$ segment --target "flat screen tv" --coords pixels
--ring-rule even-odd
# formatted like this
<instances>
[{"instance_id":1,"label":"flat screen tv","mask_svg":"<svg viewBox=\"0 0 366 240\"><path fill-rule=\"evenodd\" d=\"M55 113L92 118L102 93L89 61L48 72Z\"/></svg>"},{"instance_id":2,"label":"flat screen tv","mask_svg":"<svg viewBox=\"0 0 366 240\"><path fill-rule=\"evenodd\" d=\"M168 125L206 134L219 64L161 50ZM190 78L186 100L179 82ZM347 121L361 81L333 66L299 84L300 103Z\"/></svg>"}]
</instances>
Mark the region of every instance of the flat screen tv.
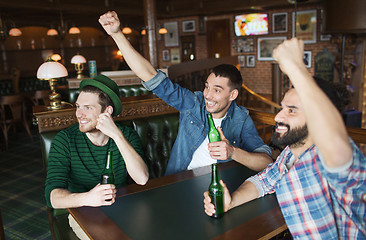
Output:
<instances>
[{"instance_id":1,"label":"flat screen tv","mask_svg":"<svg viewBox=\"0 0 366 240\"><path fill-rule=\"evenodd\" d=\"M242 36L259 35L268 34L268 14L262 14L256 13L254 14L250 14L238 15L235 17L234 26L236 36Z\"/></svg>"}]
</instances>

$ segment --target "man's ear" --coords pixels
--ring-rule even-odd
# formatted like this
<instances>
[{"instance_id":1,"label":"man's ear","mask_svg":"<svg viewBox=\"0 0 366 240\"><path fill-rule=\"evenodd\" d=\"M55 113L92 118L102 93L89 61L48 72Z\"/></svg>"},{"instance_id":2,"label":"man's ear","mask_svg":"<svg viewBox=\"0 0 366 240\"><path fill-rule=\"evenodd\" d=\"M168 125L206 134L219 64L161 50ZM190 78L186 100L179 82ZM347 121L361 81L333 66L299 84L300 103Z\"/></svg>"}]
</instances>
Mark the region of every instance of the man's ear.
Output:
<instances>
[{"instance_id":1,"label":"man's ear","mask_svg":"<svg viewBox=\"0 0 366 240\"><path fill-rule=\"evenodd\" d=\"M113 107L109 105L110 106L107 106L104 112L106 112L110 114L111 116L113 112Z\"/></svg>"},{"instance_id":2,"label":"man's ear","mask_svg":"<svg viewBox=\"0 0 366 240\"><path fill-rule=\"evenodd\" d=\"M233 91L232 89L230 96L230 100L233 101L237 98L239 93L238 89L234 89Z\"/></svg>"}]
</instances>

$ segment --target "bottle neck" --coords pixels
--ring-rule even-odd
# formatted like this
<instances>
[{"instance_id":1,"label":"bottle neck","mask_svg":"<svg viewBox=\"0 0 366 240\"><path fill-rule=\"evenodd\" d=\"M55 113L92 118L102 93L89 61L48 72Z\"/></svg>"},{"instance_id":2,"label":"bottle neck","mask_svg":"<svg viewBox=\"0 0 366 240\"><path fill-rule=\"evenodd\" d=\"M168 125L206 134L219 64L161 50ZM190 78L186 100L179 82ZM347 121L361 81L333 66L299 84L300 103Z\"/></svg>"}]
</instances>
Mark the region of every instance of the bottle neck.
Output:
<instances>
[{"instance_id":1,"label":"bottle neck","mask_svg":"<svg viewBox=\"0 0 366 240\"><path fill-rule=\"evenodd\" d=\"M217 166L217 164L212 164L212 183L218 183L219 181Z\"/></svg>"},{"instance_id":2,"label":"bottle neck","mask_svg":"<svg viewBox=\"0 0 366 240\"><path fill-rule=\"evenodd\" d=\"M105 164L105 169L113 169L113 158L112 153L110 150L107 155L106 166Z\"/></svg>"},{"instance_id":3,"label":"bottle neck","mask_svg":"<svg viewBox=\"0 0 366 240\"><path fill-rule=\"evenodd\" d=\"M214 121L213 121L211 113L208 113L207 116L208 116L209 124L210 129L211 129L215 128Z\"/></svg>"}]
</instances>

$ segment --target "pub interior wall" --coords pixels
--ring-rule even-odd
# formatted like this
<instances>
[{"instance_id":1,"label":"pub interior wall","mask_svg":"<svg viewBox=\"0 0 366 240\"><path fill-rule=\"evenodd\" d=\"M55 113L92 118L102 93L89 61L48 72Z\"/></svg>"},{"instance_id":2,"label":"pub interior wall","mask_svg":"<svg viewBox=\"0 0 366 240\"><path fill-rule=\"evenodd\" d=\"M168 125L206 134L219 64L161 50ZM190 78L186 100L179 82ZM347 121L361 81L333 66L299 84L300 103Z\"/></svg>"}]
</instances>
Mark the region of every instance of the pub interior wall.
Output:
<instances>
[{"instance_id":1,"label":"pub interior wall","mask_svg":"<svg viewBox=\"0 0 366 240\"><path fill-rule=\"evenodd\" d=\"M272 91L272 65L273 61L258 61L257 56L257 42L258 38L267 37L280 37L284 36L289 40L292 36L292 15L293 9L285 8L266 11L263 13L268 13L269 29L269 34L245 37L236 37L234 31L234 18L236 14L230 14L215 16L211 16L205 17L205 21L224 19L228 19L230 23L230 31L231 53L232 56L237 56L241 55L246 56L251 55L255 55L255 67L249 67L245 66L240 68L245 84L255 92L266 95L271 95ZM167 22L177 21L179 36L190 35L194 35L196 39L196 59L202 59L207 58L207 42L206 33L200 32L197 28L199 21L199 17L187 17L183 18L179 18L160 20L158 22L162 25ZM314 57L325 48L335 56L338 54L337 46L332 40L322 41L320 39L322 19L322 6L314 6L303 8L299 7L297 11L317 9L317 39L315 44L305 44L305 51L311 51L312 55L312 62L309 71L314 75ZM287 11L288 15L288 31L285 33L272 33L272 17L273 13L282 13ZM162 50L171 50L173 48L178 48L180 47L165 47L164 36L158 41L157 45L159 60L159 66L164 67L172 65L172 63L170 62L163 61L162 54ZM237 45L238 39L249 39L253 39L254 45L253 51L249 52L237 52ZM196 30L194 33L183 33L182 28L182 22L188 20L195 20ZM241 12L240 14L245 14L245 12Z\"/></svg>"},{"instance_id":2,"label":"pub interior wall","mask_svg":"<svg viewBox=\"0 0 366 240\"><path fill-rule=\"evenodd\" d=\"M112 39L100 29L86 28L81 28L82 35L76 36L69 35L63 40L46 36L46 28L37 27L28 29L22 29L25 34L20 37L8 37L2 44L0 63L0 74L9 73L12 66L21 70L21 78L28 77L35 77L37 68L44 62L44 55L49 52L58 53L63 52L64 59L62 59L72 77L75 71L70 62L71 57L77 53L84 55L87 60L96 60L98 71L107 70L119 70L127 68L122 57L117 55L117 48ZM164 35L157 35L157 48L158 64L160 68L168 67L173 64L171 55L172 49L182 55L182 48L181 37L194 36L194 44L195 60L208 58L206 23L210 21L224 19L229 20L229 26L230 32L229 41L232 56L244 56L253 55L255 59L255 67L245 67L240 68L245 84L256 92L270 97L272 91L272 61L257 61L257 39L263 37L272 37L285 36L288 40L292 35L292 8L282 8L263 12L268 13L269 27L269 34L246 37L236 37L234 33L234 14L201 17L197 16L180 18L160 19L156 22L161 26L168 22L177 22L178 28L178 45L173 47L165 47ZM305 50L312 52L312 59L310 73L314 74L314 57L325 48L339 59L340 55L340 35L334 35L330 40L322 41L321 36L323 10L321 5L316 5L304 8L299 6L297 11L317 9L317 31L316 44L305 44ZM360 109L363 101L363 86L364 72L362 67L364 62L364 36L360 41L356 39L356 48L345 51L349 58L353 58L357 65L352 77L352 85L355 89L354 100L354 109ZM272 14L288 12L287 25L288 31L285 33L272 33ZM141 36L138 31L134 29L133 34L127 36L134 46L146 56L146 36ZM237 52L238 39L253 39L254 45L252 52ZM184 32L182 27L183 21L195 21L195 32ZM169 61L163 59L163 50L169 50ZM335 68L334 73L334 81L338 82L339 74ZM237 14L246 14L242 12Z\"/></svg>"}]
</instances>

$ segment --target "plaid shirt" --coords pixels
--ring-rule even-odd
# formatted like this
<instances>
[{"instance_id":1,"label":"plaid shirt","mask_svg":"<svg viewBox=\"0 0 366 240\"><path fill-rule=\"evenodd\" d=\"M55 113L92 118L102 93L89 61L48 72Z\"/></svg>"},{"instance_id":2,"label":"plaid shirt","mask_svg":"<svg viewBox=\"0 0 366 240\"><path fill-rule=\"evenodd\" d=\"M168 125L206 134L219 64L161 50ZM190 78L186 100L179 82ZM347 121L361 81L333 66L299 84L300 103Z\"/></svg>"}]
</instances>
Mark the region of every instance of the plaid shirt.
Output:
<instances>
[{"instance_id":1,"label":"plaid shirt","mask_svg":"<svg viewBox=\"0 0 366 240\"><path fill-rule=\"evenodd\" d=\"M287 225L294 239L366 239L366 160L364 156L351 140L351 144L353 149L353 159L347 167L335 170L327 169L323 163L318 148L314 145L301 154L298 161L288 170L285 164L288 163L295 158L287 146L274 163L258 174L248 179L250 181L255 184L259 191L261 196L275 192L283 215Z\"/></svg>"}]
</instances>

